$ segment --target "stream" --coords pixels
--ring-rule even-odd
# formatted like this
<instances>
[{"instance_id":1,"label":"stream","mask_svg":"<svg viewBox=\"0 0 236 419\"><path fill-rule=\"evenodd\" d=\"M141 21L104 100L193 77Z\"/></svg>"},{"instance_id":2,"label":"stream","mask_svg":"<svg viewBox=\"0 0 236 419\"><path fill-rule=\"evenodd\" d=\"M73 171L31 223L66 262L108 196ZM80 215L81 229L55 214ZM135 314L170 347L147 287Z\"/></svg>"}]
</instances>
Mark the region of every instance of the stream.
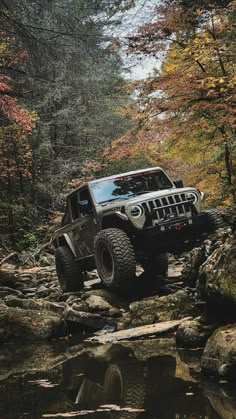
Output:
<instances>
[{"instance_id":1,"label":"stream","mask_svg":"<svg viewBox=\"0 0 236 419\"><path fill-rule=\"evenodd\" d=\"M200 374L200 363L201 351L176 351L174 338L159 339L150 339L101 345L87 342L63 339L44 344L34 344L18 346L2 346L0 358L0 419L27 418L34 419L63 417L106 418L114 419L123 418L169 419L198 418L211 419L215 418L232 419L236 418L236 390L229 387L227 383L202 378Z\"/></svg>"}]
</instances>

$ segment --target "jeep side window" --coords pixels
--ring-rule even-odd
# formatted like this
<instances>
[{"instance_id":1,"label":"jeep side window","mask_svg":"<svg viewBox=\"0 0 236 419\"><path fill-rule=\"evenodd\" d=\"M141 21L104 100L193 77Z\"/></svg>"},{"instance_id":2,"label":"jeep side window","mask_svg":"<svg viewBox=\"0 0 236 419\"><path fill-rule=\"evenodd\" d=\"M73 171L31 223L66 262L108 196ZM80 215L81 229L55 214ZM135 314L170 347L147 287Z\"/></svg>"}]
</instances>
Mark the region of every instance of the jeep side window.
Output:
<instances>
[{"instance_id":1,"label":"jeep side window","mask_svg":"<svg viewBox=\"0 0 236 419\"><path fill-rule=\"evenodd\" d=\"M84 188L79 192L80 196L79 195L79 200L81 203L80 210L82 215L86 215L87 214L91 211L92 207L92 203L88 188ZM86 205L83 205L84 204Z\"/></svg>"},{"instance_id":2,"label":"jeep side window","mask_svg":"<svg viewBox=\"0 0 236 419\"><path fill-rule=\"evenodd\" d=\"M70 197L71 205L72 219L75 220L79 218L80 217L79 204L79 192L78 192L74 194Z\"/></svg>"},{"instance_id":3,"label":"jeep side window","mask_svg":"<svg viewBox=\"0 0 236 419\"><path fill-rule=\"evenodd\" d=\"M65 214L64 215L61 222L61 226L64 226L69 224L70 222L69 210L68 206L68 202L67 202Z\"/></svg>"}]
</instances>

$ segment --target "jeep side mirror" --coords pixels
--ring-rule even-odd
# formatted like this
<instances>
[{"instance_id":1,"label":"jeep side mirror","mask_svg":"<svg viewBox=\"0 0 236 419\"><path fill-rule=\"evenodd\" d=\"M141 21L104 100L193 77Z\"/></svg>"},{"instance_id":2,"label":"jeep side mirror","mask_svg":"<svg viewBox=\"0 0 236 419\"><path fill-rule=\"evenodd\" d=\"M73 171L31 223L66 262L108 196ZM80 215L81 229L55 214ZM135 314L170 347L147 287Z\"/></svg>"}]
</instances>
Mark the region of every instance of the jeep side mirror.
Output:
<instances>
[{"instance_id":1,"label":"jeep side mirror","mask_svg":"<svg viewBox=\"0 0 236 419\"><path fill-rule=\"evenodd\" d=\"M78 204L80 212L84 215L85 214L91 213L93 212L90 204L88 200L83 200L78 203Z\"/></svg>"},{"instance_id":2,"label":"jeep side mirror","mask_svg":"<svg viewBox=\"0 0 236 419\"><path fill-rule=\"evenodd\" d=\"M184 186L183 181L181 180L177 180L173 182L177 189L178 188L183 188Z\"/></svg>"}]
</instances>

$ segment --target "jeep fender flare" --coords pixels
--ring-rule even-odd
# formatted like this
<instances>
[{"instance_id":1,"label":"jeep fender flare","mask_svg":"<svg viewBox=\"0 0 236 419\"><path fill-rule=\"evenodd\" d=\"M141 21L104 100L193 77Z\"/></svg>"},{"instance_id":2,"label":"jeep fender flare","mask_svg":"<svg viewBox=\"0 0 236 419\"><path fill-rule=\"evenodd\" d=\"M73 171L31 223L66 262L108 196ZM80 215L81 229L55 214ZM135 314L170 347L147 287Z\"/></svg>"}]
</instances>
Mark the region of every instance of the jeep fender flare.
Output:
<instances>
[{"instance_id":1,"label":"jeep fender flare","mask_svg":"<svg viewBox=\"0 0 236 419\"><path fill-rule=\"evenodd\" d=\"M67 245L75 257L76 257L76 253L75 248L71 239L69 235L70 234L65 233L64 234L56 238L55 242L54 240L55 247L64 246L62 245Z\"/></svg>"},{"instance_id":2,"label":"jeep fender flare","mask_svg":"<svg viewBox=\"0 0 236 419\"><path fill-rule=\"evenodd\" d=\"M125 225L127 228L128 224L127 222L129 221L129 220L126 214L122 213L119 211L111 211L103 216L101 221L101 225L102 229L107 228L118 228L125 229Z\"/></svg>"}]
</instances>

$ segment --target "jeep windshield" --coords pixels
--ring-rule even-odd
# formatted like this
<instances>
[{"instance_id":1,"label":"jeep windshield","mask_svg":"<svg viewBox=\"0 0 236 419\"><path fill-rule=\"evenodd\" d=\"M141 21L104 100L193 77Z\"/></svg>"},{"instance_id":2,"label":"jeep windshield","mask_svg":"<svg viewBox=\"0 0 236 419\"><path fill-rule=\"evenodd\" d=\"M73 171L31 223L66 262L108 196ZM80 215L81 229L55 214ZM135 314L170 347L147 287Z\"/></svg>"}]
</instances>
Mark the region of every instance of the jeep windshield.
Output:
<instances>
[{"instance_id":1,"label":"jeep windshield","mask_svg":"<svg viewBox=\"0 0 236 419\"><path fill-rule=\"evenodd\" d=\"M123 199L127 199L130 197L161 190L168 189L173 187L173 185L164 172L160 170L150 171L140 173L136 173L129 175L118 176L114 178L109 179L105 179L94 181L91 184L92 189L95 200L98 204L101 204L117 200Z\"/></svg>"}]
</instances>

